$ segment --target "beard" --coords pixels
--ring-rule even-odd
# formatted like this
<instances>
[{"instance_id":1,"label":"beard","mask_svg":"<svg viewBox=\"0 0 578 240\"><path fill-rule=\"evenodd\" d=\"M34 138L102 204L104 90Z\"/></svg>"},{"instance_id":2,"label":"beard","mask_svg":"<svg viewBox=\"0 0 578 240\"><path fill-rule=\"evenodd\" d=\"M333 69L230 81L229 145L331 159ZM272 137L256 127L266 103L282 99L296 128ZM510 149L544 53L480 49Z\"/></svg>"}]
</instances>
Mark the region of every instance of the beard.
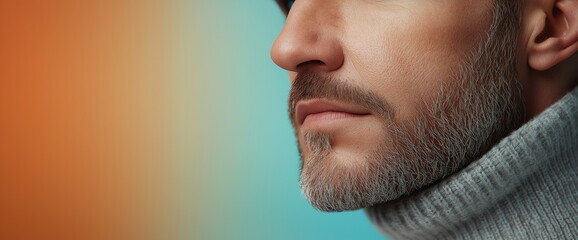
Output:
<instances>
[{"instance_id":1,"label":"beard","mask_svg":"<svg viewBox=\"0 0 578 240\"><path fill-rule=\"evenodd\" d=\"M349 164L336 164L330 154L333 150L331 135L325 132L316 132L312 131L304 133L304 141L298 143L301 155L300 183L303 194L312 206L322 211L339 211L360 209L393 200L425 187L459 170L488 151L495 143L520 126L524 120L524 112L521 97L521 89L516 70L516 49L517 34L512 29L515 19L503 20L499 21L495 19L486 38L468 58L455 69L456 73L444 80L428 101L423 100L417 110L417 117L404 121L396 120L392 106L373 92L353 85L348 85L345 80L309 73L299 73L291 89L289 104L289 112L293 125L297 127L295 120L295 103L300 100L323 98L359 105L374 112L382 121L385 134L375 148ZM302 151L306 146L311 154L304 156Z\"/></svg>"}]
</instances>

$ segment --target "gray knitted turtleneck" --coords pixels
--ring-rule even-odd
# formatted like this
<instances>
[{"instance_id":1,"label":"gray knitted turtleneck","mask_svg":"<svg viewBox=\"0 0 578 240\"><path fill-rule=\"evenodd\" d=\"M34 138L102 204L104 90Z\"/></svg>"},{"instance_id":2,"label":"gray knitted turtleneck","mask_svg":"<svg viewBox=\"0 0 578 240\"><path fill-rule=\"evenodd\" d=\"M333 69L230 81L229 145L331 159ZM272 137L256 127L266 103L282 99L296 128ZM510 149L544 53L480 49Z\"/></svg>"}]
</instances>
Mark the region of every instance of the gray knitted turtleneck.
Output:
<instances>
[{"instance_id":1,"label":"gray knitted turtleneck","mask_svg":"<svg viewBox=\"0 0 578 240\"><path fill-rule=\"evenodd\" d=\"M381 233L393 239L578 239L578 87L541 114L501 141L482 157L464 169L432 186L397 200L366 209L368 216Z\"/></svg>"}]
</instances>

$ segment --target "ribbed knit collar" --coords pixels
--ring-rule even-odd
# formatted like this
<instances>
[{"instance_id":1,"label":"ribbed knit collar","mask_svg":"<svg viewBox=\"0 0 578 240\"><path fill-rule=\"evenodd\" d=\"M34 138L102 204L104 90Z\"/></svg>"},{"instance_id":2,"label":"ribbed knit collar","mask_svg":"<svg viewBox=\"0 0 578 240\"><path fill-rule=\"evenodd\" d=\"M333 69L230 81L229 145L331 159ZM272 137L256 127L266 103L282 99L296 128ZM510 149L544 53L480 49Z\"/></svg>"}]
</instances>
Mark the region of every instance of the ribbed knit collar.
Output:
<instances>
[{"instance_id":1,"label":"ribbed knit collar","mask_svg":"<svg viewBox=\"0 0 578 240\"><path fill-rule=\"evenodd\" d=\"M578 88L576 88L542 113L502 140L481 158L473 162L469 166L436 184L405 197L366 209L367 215L380 232L395 239L430 239L434 236L446 236L454 231L462 231L465 223L488 211L511 193L517 191L539 172L552 164L558 164L557 160L576 156L578 145Z\"/></svg>"}]
</instances>

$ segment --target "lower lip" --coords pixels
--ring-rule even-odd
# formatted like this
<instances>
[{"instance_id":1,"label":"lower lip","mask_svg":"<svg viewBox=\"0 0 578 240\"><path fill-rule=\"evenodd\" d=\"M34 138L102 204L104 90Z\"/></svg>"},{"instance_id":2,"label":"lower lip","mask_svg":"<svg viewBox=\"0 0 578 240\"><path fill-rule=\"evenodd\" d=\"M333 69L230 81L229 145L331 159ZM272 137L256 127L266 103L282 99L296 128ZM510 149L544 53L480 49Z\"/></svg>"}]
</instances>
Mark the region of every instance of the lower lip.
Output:
<instances>
[{"instance_id":1,"label":"lower lip","mask_svg":"<svg viewBox=\"0 0 578 240\"><path fill-rule=\"evenodd\" d=\"M302 127L309 126L326 123L333 122L341 120L354 119L363 117L368 115L366 114L354 114L343 112L335 112L329 111L331 112L324 112L313 114L307 115L307 116L304 120Z\"/></svg>"}]
</instances>

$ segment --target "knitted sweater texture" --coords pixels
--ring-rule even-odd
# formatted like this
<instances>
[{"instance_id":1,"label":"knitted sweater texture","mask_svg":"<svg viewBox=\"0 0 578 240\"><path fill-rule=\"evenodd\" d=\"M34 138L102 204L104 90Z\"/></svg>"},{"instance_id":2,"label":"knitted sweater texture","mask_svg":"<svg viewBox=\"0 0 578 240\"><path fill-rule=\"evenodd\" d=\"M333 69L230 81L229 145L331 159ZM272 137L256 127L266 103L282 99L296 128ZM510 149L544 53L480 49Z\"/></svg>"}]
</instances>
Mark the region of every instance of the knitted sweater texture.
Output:
<instances>
[{"instance_id":1,"label":"knitted sweater texture","mask_svg":"<svg viewBox=\"0 0 578 240\"><path fill-rule=\"evenodd\" d=\"M366 209L367 214L372 222L382 234L393 239L578 239L578 87L546 110L501 141L482 157L459 172L427 188L396 200Z\"/></svg>"}]
</instances>

